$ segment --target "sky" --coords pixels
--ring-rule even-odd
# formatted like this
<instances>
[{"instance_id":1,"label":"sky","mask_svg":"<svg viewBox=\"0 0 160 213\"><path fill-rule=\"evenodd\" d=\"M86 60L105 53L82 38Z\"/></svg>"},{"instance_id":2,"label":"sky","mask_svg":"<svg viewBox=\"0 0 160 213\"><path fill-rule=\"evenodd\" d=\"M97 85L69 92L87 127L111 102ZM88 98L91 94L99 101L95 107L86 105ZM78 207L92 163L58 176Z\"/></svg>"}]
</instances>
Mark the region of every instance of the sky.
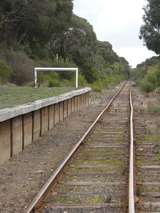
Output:
<instances>
[{"instance_id":1,"label":"sky","mask_svg":"<svg viewBox=\"0 0 160 213\"><path fill-rule=\"evenodd\" d=\"M135 66L151 56L155 55L154 52L150 51L144 46L143 41L139 39L139 35L140 27L143 23L143 19L142 18L144 13L143 8L146 3L146 0L86 0L74 0L74 12L75 14L87 19L93 26L94 30L97 34L97 38L102 41L109 41L113 46L114 51L120 56L125 57L128 61L132 67L137 67Z\"/></svg>"}]
</instances>

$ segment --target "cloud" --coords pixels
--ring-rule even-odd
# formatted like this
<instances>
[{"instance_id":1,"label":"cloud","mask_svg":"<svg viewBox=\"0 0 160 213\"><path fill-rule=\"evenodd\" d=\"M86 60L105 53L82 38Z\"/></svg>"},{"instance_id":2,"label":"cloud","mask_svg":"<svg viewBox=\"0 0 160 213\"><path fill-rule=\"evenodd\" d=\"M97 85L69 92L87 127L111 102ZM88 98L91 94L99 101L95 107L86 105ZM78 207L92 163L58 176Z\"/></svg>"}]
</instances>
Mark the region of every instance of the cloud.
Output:
<instances>
[{"instance_id":1,"label":"cloud","mask_svg":"<svg viewBox=\"0 0 160 213\"><path fill-rule=\"evenodd\" d=\"M111 42L115 50L117 50L120 55L125 57L129 61L132 66L135 66L135 64L140 63L140 60L143 61L147 58L155 54L147 50L143 45L142 41L139 40L139 29L143 22L142 20L143 12L142 8L145 4L145 0L137 0L139 1L131 0L122 0L124 1L114 0L74 0L74 12L79 15L87 19L93 26L99 40L105 40ZM136 56L139 55L139 57Z\"/></svg>"}]
</instances>

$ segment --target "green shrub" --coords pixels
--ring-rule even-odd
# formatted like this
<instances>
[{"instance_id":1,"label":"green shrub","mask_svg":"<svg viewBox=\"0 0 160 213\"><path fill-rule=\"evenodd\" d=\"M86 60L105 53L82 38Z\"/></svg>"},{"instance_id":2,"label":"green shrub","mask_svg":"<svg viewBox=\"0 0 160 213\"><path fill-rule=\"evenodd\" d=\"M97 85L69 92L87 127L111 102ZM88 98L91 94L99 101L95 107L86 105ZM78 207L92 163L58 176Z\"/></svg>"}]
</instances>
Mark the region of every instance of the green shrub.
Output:
<instances>
[{"instance_id":1,"label":"green shrub","mask_svg":"<svg viewBox=\"0 0 160 213\"><path fill-rule=\"evenodd\" d=\"M11 68L4 60L0 60L0 82L5 83L10 79L12 73L12 69Z\"/></svg>"},{"instance_id":2,"label":"green shrub","mask_svg":"<svg viewBox=\"0 0 160 213\"><path fill-rule=\"evenodd\" d=\"M142 90L143 91L148 93L154 90L154 84L150 82L146 79L145 79L141 81L140 86Z\"/></svg>"},{"instance_id":3,"label":"green shrub","mask_svg":"<svg viewBox=\"0 0 160 213\"><path fill-rule=\"evenodd\" d=\"M160 86L160 66L159 65L157 66L158 65L151 67L150 68L147 73L146 78L146 80L153 84L155 88L159 86Z\"/></svg>"},{"instance_id":4,"label":"green shrub","mask_svg":"<svg viewBox=\"0 0 160 213\"><path fill-rule=\"evenodd\" d=\"M160 64L149 67L148 71L147 72L147 73L144 78L140 83L141 89L146 92L148 93L153 91L157 88L160 87L160 65L158 65Z\"/></svg>"},{"instance_id":5,"label":"green shrub","mask_svg":"<svg viewBox=\"0 0 160 213\"><path fill-rule=\"evenodd\" d=\"M85 77L81 74L79 74L79 86L82 87L86 86L87 83Z\"/></svg>"},{"instance_id":6,"label":"green shrub","mask_svg":"<svg viewBox=\"0 0 160 213\"><path fill-rule=\"evenodd\" d=\"M53 72L45 72L47 73L43 72L39 72L38 75L38 81L40 85L42 84L47 86L50 87L59 87L60 85L59 75L57 73Z\"/></svg>"},{"instance_id":7,"label":"green shrub","mask_svg":"<svg viewBox=\"0 0 160 213\"><path fill-rule=\"evenodd\" d=\"M49 79L48 86L51 87L59 87L60 85L60 83L58 79L51 78L53 79Z\"/></svg>"},{"instance_id":8,"label":"green shrub","mask_svg":"<svg viewBox=\"0 0 160 213\"><path fill-rule=\"evenodd\" d=\"M118 82L119 84L121 80L122 81L124 77L122 76L124 75L116 74L112 75L114 74L107 74L109 75L105 75L103 79L100 79L96 81L92 84L91 85L91 86L94 91L101 92L101 91L109 86L118 84Z\"/></svg>"},{"instance_id":9,"label":"green shrub","mask_svg":"<svg viewBox=\"0 0 160 213\"><path fill-rule=\"evenodd\" d=\"M100 80L98 80L94 82L91 86L93 90L97 92L101 92L103 89L103 82Z\"/></svg>"}]
</instances>

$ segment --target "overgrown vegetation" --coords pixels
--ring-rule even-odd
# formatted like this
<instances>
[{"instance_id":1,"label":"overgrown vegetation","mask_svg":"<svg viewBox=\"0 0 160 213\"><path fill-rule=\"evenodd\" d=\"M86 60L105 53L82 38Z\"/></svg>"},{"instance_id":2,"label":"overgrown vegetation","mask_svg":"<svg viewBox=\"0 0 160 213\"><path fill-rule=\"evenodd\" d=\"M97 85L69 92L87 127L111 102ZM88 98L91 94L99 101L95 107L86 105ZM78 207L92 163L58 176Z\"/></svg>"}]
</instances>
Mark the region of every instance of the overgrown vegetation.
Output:
<instances>
[{"instance_id":1,"label":"overgrown vegetation","mask_svg":"<svg viewBox=\"0 0 160 213\"><path fill-rule=\"evenodd\" d=\"M160 1L158 0L147 0L146 7L145 5L144 10L145 14L143 18L144 22L144 26L141 26L140 33L140 38L143 39L144 43L146 44L147 48L153 51L157 54L160 54ZM160 56L156 56L158 57L153 57L145 61L137 66L137 68L132 71L132 73L134 80L136 80L144 92L151 92L156 91L154 92L159 93L160 89Z\"/></svg>"},{"instance_id":2,"label":"overgrown vegetation","mask_svg":"<svg viewBox=\"0 0 160 213\"><path fill-rule=\"evenodd\" d=\"M141 86L144 91L149 92L153 91L157 88L160 87L160 64L156 65L155 65L149 68L147 72L147 73L144 78L141 82Z\"/></svg>"},{"instance_id":3,"label":"overgrown vegetation","mask_svg":"<svg viewBox=\"0 0 160 213\"><path fill-rule=\"evenodd\" d=\"M104 42L98 41L92 26L84 19L73 14L73 0L45 0L41 1L37 0L4 0L0 2L0 71L0 80L5 82L8 81L20 85L28 84L32 85L33 77L33 66L39 66L68 67L72 66L80 68L80 85L83 86L87 84L93 85L94 90L100 91L110 83L116 83L129 77L129 67L128 63L125 59L120 57L113 51L112 46L109 42ZM39 82L48 86L51 87L63 85L63 86L74 85L74 79L73 75L68 73L54 74L39 74Z\"/></svg>"},{"instance_id":4,"label":"overgrown vegetation","mask_svg":"<svg viewBox=\"0 0 160 213\"><path fill-rule=\"evenodd\" d=\"M148 93L151 92L155 91L155 93L159 93L160 89L160 58L158 57L153 57L150 59L148 59L144 62L138 65L136 69L132 71L133 77L135 81L137 81L142 90Z\"/></svg>"}]
</instances>

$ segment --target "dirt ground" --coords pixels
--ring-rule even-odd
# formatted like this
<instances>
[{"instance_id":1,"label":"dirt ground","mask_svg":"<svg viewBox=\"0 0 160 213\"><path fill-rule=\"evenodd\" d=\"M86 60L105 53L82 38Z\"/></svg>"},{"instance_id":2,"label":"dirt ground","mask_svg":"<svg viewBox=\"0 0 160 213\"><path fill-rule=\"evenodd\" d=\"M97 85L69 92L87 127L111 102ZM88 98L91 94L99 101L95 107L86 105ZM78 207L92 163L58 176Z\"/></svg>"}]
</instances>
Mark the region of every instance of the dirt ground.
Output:
<instances>
[{"instance_id":1,"label":"dirt ground","mask_svg":"<svg viewBox=\"0 0 160 213\"><path fill-rule=\"evenodd\" d=\"M136 208L136 212L160 212L160 205L159 207L160 199L160 188L159 184L160 180L160 132L160 98L158 94L153 93L148 95L140 92L138 89L135 89L133 93L134 95L133 100L134 98L134 114L135 136L135 142L136 164L136 199L137 203Z\"/></svg>"},{"instance_id":2,"label":"dirt ground","mask_svg":"<svg viewBox=\"0 0 160 213\"><path fill-rule=\"evenodd\" d=\"M134 90L134 94L135 96L133 101L134 101L135 110L141 114L138 115L145 118L145 123L147 129L148 126L149 130L148 131L154 134L159 134L160 128L160 95L155 93L145 94L147 93L142 93L139 88L135 88Z\"/></svg>"},{"instance_id":3,"label":"dirt ground","mask_svg":"<svg viewBox=\"0 0 160 213\"><path fill-rule=\"evenodd\" d=\"M91 102L89 107L82 109L79 113L74 113L66 120L62 123L58 124L54 129L33 144L29 145L24 151L7 162L0 167L0 213L19 213L24 212L25 207L29 204L37 193L53 172L60 164L64 159L67 154L89 126L93 121L101 110L118 88L118 87L105 91L102 93L92 93L90 98Z\"/></svg>"}]
</instances>

